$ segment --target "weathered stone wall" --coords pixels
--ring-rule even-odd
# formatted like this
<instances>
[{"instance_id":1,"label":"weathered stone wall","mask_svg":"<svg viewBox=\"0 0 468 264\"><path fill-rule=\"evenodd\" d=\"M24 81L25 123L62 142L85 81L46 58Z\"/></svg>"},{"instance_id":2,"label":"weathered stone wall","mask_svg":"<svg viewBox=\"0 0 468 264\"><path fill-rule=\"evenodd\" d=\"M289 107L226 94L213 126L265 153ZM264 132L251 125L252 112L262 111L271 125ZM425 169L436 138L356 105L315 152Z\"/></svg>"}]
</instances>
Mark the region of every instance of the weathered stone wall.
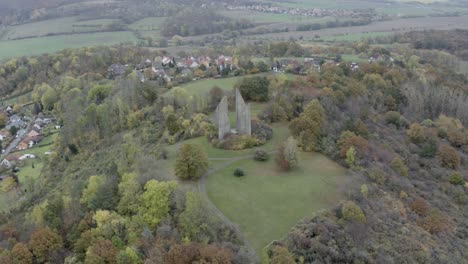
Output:
<instances>
[{"instance_id":1,"label":"weathered stone wall","mask_svg":"<svg viewBox=\"0 0 468 264\"><path fill-rule=\"evenodd\" d=\"M228 112L228 100L226 96L224 96L219 104L216 109L216 118L215 122L218 127L218 138L219 140L223 140L226 134L230 133L231 130L229 117Z\"/></svg>"},{"instance_id":2,"label":"weathered stone wall","mask_svg":"<svg viewBox=\"0 0 468 264\"><path fill-rule=\"evenodd\" d=\"M251 135L251 119L250 106L246 104L239 90L237 88L236 91L236 129L238 134Z\"/></svg>"}]
</instances>

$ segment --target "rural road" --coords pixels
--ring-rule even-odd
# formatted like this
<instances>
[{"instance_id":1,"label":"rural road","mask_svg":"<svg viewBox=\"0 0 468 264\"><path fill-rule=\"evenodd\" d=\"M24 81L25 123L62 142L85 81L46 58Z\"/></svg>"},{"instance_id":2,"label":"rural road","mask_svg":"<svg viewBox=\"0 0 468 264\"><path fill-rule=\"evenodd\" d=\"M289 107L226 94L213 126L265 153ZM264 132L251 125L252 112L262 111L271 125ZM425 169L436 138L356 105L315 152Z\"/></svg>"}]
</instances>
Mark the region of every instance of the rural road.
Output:
<instances>
[{"instance_id":1,"label":"rural road","mask_svg":"<svg viewBox=\"0 0 468 264\"><path fill-rule=\"evenodd\" d=\"M16 148L16 147L23 138L23 137L26 133L27 130L25 129L20 129L17 133L17 137L6 147L4 152L2 154L2 158L7 156L12 150ZM29 126L28 127L29 129Z\"/></svg>"}]
</instances>

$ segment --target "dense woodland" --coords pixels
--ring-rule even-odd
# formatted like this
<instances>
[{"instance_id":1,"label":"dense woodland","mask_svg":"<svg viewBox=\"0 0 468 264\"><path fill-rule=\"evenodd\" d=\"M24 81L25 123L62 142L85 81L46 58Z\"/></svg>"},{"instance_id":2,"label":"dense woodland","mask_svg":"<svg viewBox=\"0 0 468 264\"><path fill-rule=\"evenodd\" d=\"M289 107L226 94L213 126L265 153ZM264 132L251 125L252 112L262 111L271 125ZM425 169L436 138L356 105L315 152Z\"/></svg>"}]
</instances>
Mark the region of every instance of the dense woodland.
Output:
<instances>
[{"instance_id":1,"label":"dense woodland","mask_svg":"<svg viewBox=\"0 0 468 264\"><path fill-rule=\"evenodd\" d=\"M316 217L304 220L293 227L285 239L273 242L264 252L271 263L463 263L468 259L468 199L466 183L468 170L468 78L451 69L451 54L422 48L442 48L457 54L461 46L432 46L411 48L397 45L387 48L375 47L363 42L328 48L319 47L305 48L293 41L243 46L227 46L193 52L233 55L239 66L238 71L228 72L227 76L256 73L270 70L264 63L254 62L253 57L269 57L273 63L276 57L289 56L301 57L318 50L335 55L341 50L351 50L369 55L391 55L394 59L361 64L359 70L353 71L348 63L322 63L320 72L311 70L288 79L280 75L245 78L237 84L247 100L268 102L257 118L262 124L287 121L292 136L280 150L277 158L282 168L293 169L296 165L296 149L320 152L349 169L350 183L344 191L346 200L329 210L317 213ZM0 67L1 95L14 95L30 92L40 111L52 114L64 125L41 176L17 207L2 215L0 233L1 246L0 263L255 263L256 258L245 246L239 231L216 216L197 193L185 191L180 185L162 173L160 162L168 157L162 144L197 136L212 136L213 130L208 117L223 94L233 98L233 93L214 88L205 96L191 96L179 87L167 94L172 85L155 81L140 83L132 69L116 80L107 79L107 68L114 63L135 64L164 53L135 47L69 49L59 53L29 58L11 59ZM192 157L204 161L202 150L184 145L185 152L178 159L180 165ZM197 29L180 25L168 34L195 34ZM176 167L177 175L184 180L184 167ZM196 175L206 170L206 164L199 164ZM407 37L416 43L420 37L416 34Z\"/></svg>"}]
</instances>

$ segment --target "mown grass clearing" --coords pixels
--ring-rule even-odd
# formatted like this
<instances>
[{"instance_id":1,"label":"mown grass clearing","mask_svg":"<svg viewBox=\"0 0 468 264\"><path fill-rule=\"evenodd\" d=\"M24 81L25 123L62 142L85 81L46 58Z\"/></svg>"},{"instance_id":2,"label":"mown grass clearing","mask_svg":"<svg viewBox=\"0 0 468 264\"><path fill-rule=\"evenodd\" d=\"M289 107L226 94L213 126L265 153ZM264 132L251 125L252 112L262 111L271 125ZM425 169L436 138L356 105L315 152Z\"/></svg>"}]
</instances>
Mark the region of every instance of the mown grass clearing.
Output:
<instances>
[{"instance_id":1,"label":"mown grass clearing","mask_svg":"<svg viewBox=\"0 0 468 264\"><path fill-rule=\"evenodd\" d=\"M91 33L71 35L66 35L47 37L34 38L9 41L0 41L0 60L8 58L15 57L35 55L39 55L43 53L50 53L59 51L68 48L77 48L91 46L114 45L122 43L132 43L136 42L136 37L130 32L127 31L123 32L107 32Z\"/></svg>"},{"instance_id":2,"label":"mown grass clearing","mask_svg":"<svg viewBox=\"0 0 468 264\"><path fill-rule=\"evenodd\" d=\"M313 153L301 153L301 160L300 167L291 172L284 172L278 169L272 156L268 162L263 163L248 159L238 161L217 172L212 174L207 177L206 187L209 198L229 219L238 224L242 232L251 243L259 255L264 247L273 240L280 239L287 234L291 227L304 217L309 217L319 210L330 207L340 199L339 188L345 181L345 170L334 162L319 154ZM232 175L236 168L240 168L246 173L244 177L236 177Z\"/></svg>"}]
</instances>

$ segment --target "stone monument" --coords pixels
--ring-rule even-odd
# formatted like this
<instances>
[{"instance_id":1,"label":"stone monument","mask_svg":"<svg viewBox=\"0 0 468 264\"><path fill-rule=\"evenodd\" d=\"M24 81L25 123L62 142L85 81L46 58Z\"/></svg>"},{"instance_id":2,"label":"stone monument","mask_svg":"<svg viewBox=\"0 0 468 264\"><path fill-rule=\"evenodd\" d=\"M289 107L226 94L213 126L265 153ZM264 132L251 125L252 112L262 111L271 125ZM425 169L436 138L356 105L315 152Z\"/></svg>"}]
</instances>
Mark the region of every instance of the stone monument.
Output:
<instances>
[{"instance_id":1,"label":"stone monument","mask_svg":"<svg viewBox=\"0 0 468 264\"><path fill-rule=\"evenodd\" d=\"M228 112L228 101L226 96L224 96L219 104L216 109L216 124L218 127L218 139L220 140L224 139L225 135L231 132L230 123Z\"/></svg>"},{"instance_id":2,"label":"stone monument","mask_svg":"<svg viewBox=\"0 0 468 264\"><path fill-rule=\"evenodd\" d=\"M251 120L250 105L246 104L239 90L236 88L236 96L235 100L236 106L236 130L231 131L229 116L228 111L228 101L226 96L224 96L219 104L216 109L215 116L215 122L218 127L218 139L223 140L227 133L232 133L246 135L251 135Z\"/></svg>"},{"instance_id":3,"label":"stone monument","mask_svg":"<svg viewBox=\"0 0 468 264\"><path fill-rule=\"evenodd\" d=\"M244 100L239 90L240 89L236 89L236 99L235 97L236 103L236 132L239 134L247 135L251 136L251 122L250 105L247 105Z\"/></svg>"}]
</instances>

